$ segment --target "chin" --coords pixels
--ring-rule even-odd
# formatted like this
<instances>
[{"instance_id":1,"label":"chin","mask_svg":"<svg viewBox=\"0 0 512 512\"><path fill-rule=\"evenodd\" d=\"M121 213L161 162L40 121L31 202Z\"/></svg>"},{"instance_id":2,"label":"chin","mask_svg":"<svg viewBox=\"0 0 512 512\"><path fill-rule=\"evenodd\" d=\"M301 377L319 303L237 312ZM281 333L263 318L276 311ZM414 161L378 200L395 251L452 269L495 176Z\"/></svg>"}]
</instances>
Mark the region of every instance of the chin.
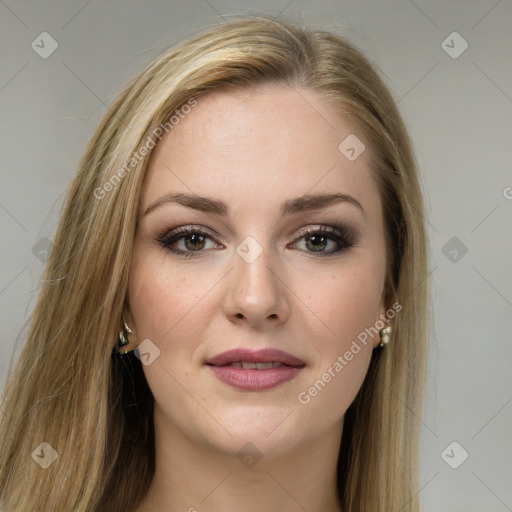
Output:
<instances>
[{"instance_id":1,"label":"chin","mask_svg":"<svg viewBox=\"0 0 512 512\"><path fill-rule=\"evenodd\" d=\"M230 453L236 454L248 443L252 443L264 454L276 454L283 453L299 443L306 434L304 426L297 425L295 416L290 408L266 406L239 406L236 408L232 408L224 414L218 416L219 421L224 425L231 436L226 433L222 438L213 441L219 448Z\"/></svg>"}]
</instances>

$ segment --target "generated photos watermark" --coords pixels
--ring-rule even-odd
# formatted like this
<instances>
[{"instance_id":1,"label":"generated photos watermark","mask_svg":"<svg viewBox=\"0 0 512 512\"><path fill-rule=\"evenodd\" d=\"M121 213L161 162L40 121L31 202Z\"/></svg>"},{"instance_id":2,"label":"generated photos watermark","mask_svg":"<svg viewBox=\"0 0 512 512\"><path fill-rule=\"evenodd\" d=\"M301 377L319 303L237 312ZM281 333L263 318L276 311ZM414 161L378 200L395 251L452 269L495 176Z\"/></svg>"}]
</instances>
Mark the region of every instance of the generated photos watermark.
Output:
<instances>
[{"instance_id":1,"label":"generated photos watermark","mask_svg":"<svg viewBox=\"0 0 512 512\"><path fill-rule=\"evenodd\" d=\"M361 331L357 336L357 340L353 340L349 349L345 351L343 355L338 355L337 359L332 364L307 390L301 391L298 395L298 400L301 404L306 405L325 388L328 383L339 374L362 349L360 344L366 346L368 342L369 336L378 335L380 330L387 326L387 323L397 315L395 314L402 310L402 306L399 302L395 302L385 313L380 315L380 319L376 321L374 325Z\"/></svg>"},{"instance_id":2,"label":"generated photos watermark","mask_svg":"<svg viewBox=\"0 0 512 512\"><path fill-rule=\"evenodd\" d=\"M175 114L171 116L168 121L160 125L152 131L152 134L148 136L144 144L138 150L134 152L129 160L112 176L100 187L95 188L93 195L96 199L101 200L120 183L123 178L141 161L142 161L157 144L157 139L161 140L162 136L170 132L173 128L179 124L180 120L190 113L192 108L198 104L197 99L191 98L179 109L175 110Z\"/></svg>"}]
</instances>

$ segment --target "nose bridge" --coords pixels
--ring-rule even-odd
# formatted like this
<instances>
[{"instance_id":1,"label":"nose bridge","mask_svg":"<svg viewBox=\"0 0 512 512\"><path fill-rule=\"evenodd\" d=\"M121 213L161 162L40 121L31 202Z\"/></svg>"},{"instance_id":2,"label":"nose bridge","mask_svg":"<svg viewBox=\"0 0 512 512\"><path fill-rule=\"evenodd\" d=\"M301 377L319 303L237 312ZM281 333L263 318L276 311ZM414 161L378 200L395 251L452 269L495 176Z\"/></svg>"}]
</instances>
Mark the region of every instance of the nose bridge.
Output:
<instances>
[{"instance_id":1,"label":"nose bridge","mask_svg":"<svg viewBox=\"0 0 512 512\"><path fill-rule=\"evenodd\" d=\"M229 306L233 314L239 315L240 313L248 319L257 320L262 320L270 316L283 317L287 311L282 282L278 275L278 266L273 251L267 246L262 245L256 238L249 236L237 246L234 256L234 270L228 291L229 301Z\"/></svg>"}]
</instances>

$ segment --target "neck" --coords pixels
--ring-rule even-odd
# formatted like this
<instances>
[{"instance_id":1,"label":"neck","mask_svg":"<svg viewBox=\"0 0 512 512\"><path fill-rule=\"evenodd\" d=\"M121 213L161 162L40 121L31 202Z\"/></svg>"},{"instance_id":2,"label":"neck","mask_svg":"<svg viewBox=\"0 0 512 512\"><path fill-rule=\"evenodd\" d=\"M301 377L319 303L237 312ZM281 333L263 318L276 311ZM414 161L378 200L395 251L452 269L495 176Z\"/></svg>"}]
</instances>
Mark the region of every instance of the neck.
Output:
<instances>
[{"instance_id":1,"label":"neck","mask_svg":"<svg viewBox=\"0 0 512 512\"><path fill-rule=\"evenodd\" d=\"M213 446L188 437L186 432L170 427L159 410L155 408L155 436L156 458L155 474L148 492L136 512L179 512L235 511L254 512L258 511L301 512L308 510L321 510L325 512L341 512L338 494L336 469L343 424L335 424L329 431L320 433L318 437L295 447L292 452L275 455L261 455L257 448L248 446L230 453Z\"/></svg>"}]
</instances>

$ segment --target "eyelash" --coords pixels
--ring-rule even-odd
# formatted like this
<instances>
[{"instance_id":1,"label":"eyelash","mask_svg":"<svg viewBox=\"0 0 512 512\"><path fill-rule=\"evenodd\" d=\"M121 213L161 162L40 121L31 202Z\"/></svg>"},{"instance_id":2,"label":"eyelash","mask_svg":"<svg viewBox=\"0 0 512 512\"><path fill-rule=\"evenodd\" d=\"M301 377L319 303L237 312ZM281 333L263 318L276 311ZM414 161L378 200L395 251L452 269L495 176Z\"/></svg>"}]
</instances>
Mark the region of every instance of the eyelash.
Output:
<instances>
[{"instance_id":1,"label":"eyelash","mask_svg":"<svg viewBox=\"0 0 512 512\"><path fill-rule=\"evenodd\" d=\"M296 241L317 235L333 240L338 244L339 248L328 252L321 251L317 252L313 251L305 251L316 255L322 257L345 251L354 245L356 241L356 237L354 231L347 226L329 226L323 225L319 228L311 228L303 230ZM194 253L201 253L205 250L189 251L185 251L171 248L171 245L183 238L193 235L199 235L211 239L215 238L210 233L201 229L193 227L182 227L172 230L166 229L156 239L164 249L187 259L194 258Z\"/></svg>"}]
</instances>

